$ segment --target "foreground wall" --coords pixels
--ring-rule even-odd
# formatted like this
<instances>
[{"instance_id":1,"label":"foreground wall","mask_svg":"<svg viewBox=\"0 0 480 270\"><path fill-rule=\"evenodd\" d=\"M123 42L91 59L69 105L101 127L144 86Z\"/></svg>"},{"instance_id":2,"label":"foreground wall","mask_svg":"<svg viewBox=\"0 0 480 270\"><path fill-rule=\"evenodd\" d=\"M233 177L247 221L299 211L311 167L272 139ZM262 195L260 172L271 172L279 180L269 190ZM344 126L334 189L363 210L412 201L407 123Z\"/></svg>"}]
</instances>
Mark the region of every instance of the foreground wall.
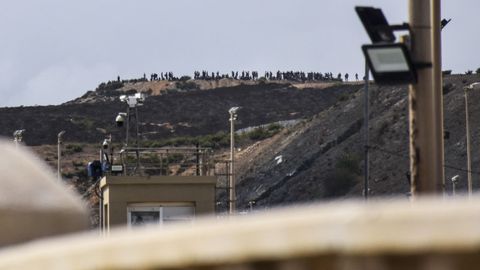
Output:
<instances>
[{"instance_id":1,"label":"foreground wall","mask_svg":"<svg viewBox=\"0 0 480 270\"><path fill-rule=\"evenodd\" d=\"M112 231L108 237L101 237L96 234L72 236L68 238L54 239L0 251L0 269L75 269L79 270L102 269L305 269L339 270L422 269L434 270L478 269L480 264L480 198L458 201L447 201L440 198L412 203L405 200L366 203L359 201L326 204L293 208L221 220L214 218L198 220L192 225L176 225Z\"/></svg>"},{"instance_id":2,"label":"foreground wall","mask_svg":"<svg viewBox=\"0 0 480 270\"><path fill-rule=\"evenodd\" d=\"M0 246L15 244L44 237L74 232L88 228L88 214L85 204L70 190L58 181L46 164L21 146L15 147L12 141L0 141Z\"/></svg>"}]
</instances>

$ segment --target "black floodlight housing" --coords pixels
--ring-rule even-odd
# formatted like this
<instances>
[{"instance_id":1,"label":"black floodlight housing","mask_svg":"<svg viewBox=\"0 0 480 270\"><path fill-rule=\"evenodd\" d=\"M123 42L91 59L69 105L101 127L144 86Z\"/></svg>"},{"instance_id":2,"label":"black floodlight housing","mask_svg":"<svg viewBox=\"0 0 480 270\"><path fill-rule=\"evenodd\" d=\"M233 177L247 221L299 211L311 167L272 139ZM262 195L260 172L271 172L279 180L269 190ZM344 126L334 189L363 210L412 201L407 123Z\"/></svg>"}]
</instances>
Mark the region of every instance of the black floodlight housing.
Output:
<instances>
[{"instance_id":1,"label":"black floodlight housing","mask_svg":"<svg viewBox=\"0 0 480 270\"><path fill-rule=\"evenodd\" d=\"M401 43L384 43L380 44L364 45L363 44L362 49L369 67L376 82L380 84L414 83L417 81L417 74L414 66L411 61L409 51L405 45Z\"/></svg>"},{"instance_id":2,"label":"black floodlight housing","mask_svg":"<svg viewBox=\"0 0 480 270\"><path fill-rule=\"evenodd\" d=\"M355 9L364 27L373 43L386 42L390 43L395 41L395 37L392 29L386 19L381 9L370 7L366 7L357 6Z\"/></svg>"},{"instance_id":3,"label":"black floodlight housing","mask_svg":"<svg viewBox=\"0 0 480 270\"><path fill-rule=\"evenodd\" d=\"M442 29L453 19L447 19L449 20L445 19L442 19L441 22L441 29Z\"/></svg>"}]
</instances>

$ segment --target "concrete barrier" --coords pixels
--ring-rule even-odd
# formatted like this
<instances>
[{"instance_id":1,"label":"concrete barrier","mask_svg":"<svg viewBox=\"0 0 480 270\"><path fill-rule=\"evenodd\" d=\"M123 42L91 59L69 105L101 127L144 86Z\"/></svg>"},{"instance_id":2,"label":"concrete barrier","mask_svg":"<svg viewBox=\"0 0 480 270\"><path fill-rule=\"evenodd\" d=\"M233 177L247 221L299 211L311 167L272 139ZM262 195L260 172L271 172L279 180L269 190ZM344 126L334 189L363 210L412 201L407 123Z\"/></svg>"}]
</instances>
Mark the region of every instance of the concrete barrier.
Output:
<instances>
[{"instance_id":1,"label":"concrete barrier","mask_svg":"<svg viewBox=\"0 0 480 270\"><path fill-rule=\"evenodd\" d=\"M432 198L411 203L405 200L381 201L366 203L359 201L331 203L283 209L253 215L221 220L211 217L197 220L194 225L181 224L162 227L150 227L132 230L120 229L112 231L109 236L100 237L96 234L74 236L41 241L0 251L0 269L181 269L337 269L341 270L414 269L438 270L463 269L478 269L480 261L480 199L448 201Z\"/></svg>"},{"instance_id":2,"label":"concrete barrier","mask_svg":"<svg viewBox=\"0 0 480 270\"><path fill-rule=\"evenodd\" d=\"M50 168L27 150L21 146L17 148L10 141L0 141L0 246L15 244L39 238L83 230L88 228L88 213L84 204L74 193L57 181Z\"/></svg>"}]
</instances>

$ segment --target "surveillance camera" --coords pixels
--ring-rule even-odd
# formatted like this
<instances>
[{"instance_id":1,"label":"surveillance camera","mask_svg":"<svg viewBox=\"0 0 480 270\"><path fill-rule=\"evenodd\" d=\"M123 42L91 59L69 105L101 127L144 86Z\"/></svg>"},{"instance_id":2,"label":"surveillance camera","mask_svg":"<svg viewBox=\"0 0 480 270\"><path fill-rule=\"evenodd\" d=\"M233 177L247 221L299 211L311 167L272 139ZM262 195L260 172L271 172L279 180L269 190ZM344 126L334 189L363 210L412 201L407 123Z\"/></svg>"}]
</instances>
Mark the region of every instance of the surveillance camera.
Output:
<instances>
[{"instance_id":1,"label":"surveillance camera","mask_svg":"<svg viewBox=\"0 0 480 270\"><path fill-rule=\"evenodd\" d=\"M118 127L122 127L125 121L125 116L121 113L119 113L115 119L115 121Z\"/></svg>"},{"instance_id":2,"label":"surveillance camera","mask_svg":"<svg viewBox=\"0 0 480 270\"><path fill-rule=\"evenodd\" d=\"M109 145L109 140L107 139L105 139L102 144L103 149L106 149L104 150L108 149Z\"/></svg>"},{"instance_id":3,"label":"surveillance camera","mask_svg":"<svg viewBox=\"0 0 480 270\"><path fill-rule=\"evenodd\" d=\"M459 175L455 175L455 176L451 178L451 180L453 183L457 183L459 181L460 177Z\"/></svg>"},{"instance_id":4,"label":"surveillance camera","mask_svg":"<svg viewBox=\"0 0 480 270\"><path fill-rule=\"evenodd\" d=\"M233 107L229 109L229 113L232 114L236 114L241 107Z\"/></svg>"}]
</instances>

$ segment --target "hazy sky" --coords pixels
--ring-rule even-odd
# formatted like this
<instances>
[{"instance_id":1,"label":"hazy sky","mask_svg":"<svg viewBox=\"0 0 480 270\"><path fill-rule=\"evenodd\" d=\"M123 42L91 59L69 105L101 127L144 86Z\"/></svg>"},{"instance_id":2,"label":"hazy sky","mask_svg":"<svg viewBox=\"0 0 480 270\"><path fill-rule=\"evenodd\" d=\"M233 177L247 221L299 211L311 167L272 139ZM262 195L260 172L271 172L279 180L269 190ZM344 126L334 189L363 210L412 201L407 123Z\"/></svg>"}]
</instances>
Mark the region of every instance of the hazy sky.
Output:
<instances>
[{"instance_id":1,"label":"hazy sky","mask_svg":"<svg viewBox=\"0 0 480 270\"><path fill-rule=\"evenodd\" d=\"M203 70L227 72L234 70L258 70L261 76L265 70L296 70L341 73L363 73L363 57L359 46L370 41L354 11L354 6L361 5L381 7L390 23L400 23L408 20L408 1L356 0L327 1L323 0L156 0L88 0L76 1L54 0L11 0L0 2L0 91L2 95L0 106L5 106L58 104L80 96L88 90L93 90L100 82L115 79L118 74L123 78L132 78L155 72L173 71L176 75L184 74L191 75L194 70ZM480 0L443 0L442 16L454 19L443 32L443 68L462 73L469 69L474 70L480 67L480 24L478 18Z\"/></svg>"}]
</instances>

